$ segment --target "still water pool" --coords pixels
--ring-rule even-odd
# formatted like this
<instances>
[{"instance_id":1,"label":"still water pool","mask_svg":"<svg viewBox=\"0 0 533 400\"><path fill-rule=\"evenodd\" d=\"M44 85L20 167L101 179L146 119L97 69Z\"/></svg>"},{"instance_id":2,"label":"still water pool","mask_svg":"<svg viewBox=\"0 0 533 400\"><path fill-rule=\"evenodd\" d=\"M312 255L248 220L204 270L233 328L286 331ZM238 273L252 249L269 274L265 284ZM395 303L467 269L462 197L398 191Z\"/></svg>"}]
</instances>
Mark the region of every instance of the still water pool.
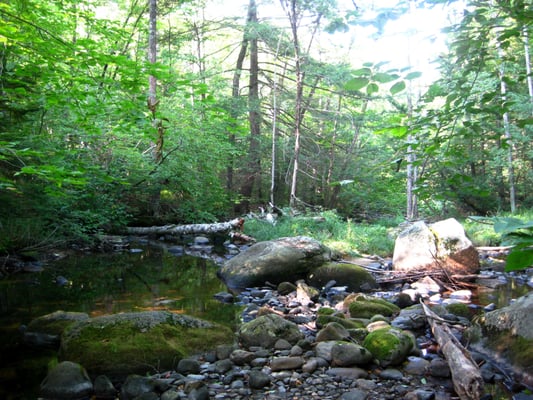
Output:
<instances>
[{"instance_id":1,"label":"still water pool","mask_svg":"<svg viewBox=\"0 0 533 400\"><path fill-rule=\"evenodd\" d=\"M55 360L56 352L29 348L23 344L19 328L35 318L57 310L84 312L92 316L132 311L163 310L186 314L223 324L233 328L239 323L240 311L236 306L221 303L213 298L214 293L226 290L225 286L216 276L217 266L208 259L184 255L176 256L161 248L145 247L141 251L106 254L75 254L58 261L48 263L41 272L15 274L0 280L0 399L35 399L38 386L46 374L47 365Z\"/></svg>"}]
</instances>

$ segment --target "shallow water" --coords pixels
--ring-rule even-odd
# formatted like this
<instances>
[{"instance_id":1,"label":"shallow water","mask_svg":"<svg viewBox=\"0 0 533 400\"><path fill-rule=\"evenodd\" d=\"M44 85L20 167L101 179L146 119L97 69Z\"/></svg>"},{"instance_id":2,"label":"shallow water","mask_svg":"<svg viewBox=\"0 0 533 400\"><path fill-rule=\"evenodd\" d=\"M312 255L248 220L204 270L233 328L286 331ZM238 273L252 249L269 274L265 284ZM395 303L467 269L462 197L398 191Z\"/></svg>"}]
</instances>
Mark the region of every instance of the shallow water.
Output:
<instances>
[{"instance_id":1,"label":"shallow water","mask_svg":"<svg viewBox=\"0 0 533 400\"><path fill-rule=\"evenodd\" d=\"M164 310L186 314L221 323L234 328L239 321L241 311L235 306L221 303L213 298L214 293L226 290L225 286L216 276L217 266L208 259L184 255L175 256L161 248L144 247L141 252L129 252L106 254L80 254L47 264L41 272L15 274L0 280L0 399L35 399L36 389L46 374L46 365L54 360L56 352L28 348L22 344L19 328L37 317L58 310L84 312L92 316L131 311Z\"/></svg>"}]
</instances>

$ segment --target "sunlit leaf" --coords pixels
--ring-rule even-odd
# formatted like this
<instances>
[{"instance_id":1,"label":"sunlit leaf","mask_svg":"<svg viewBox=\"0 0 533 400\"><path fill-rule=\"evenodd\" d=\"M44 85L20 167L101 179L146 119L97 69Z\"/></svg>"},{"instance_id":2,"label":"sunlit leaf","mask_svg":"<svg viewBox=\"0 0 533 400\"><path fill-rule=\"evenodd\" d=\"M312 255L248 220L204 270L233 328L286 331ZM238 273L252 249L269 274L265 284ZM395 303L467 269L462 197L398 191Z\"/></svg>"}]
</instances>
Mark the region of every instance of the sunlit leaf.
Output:
<instances>
[{"instance_id":1,"label":"sunlit leaf","mask_svg":"<svg viewBox=\"0 0 533 400\"><path fill-rule=\"evenodd\" d=\"M505 270L507 272L511 271L524 269L528 267L533 265L533 249L529 248L527 249L523 249L511 251L509 255L507 256Z\"/></svg>"},{"instance_id":2,"label":"sunlit leaf","mask_svg":"<svg viewBox=\"0 0 533 400\"><path fill-rule=\"evenodd\" d=\"M369 79L364 77L357 77L348 81L345 85L345 89L348 90L354 91L359 90L366 86L369 82Z\"/></svg>"},{"instance_id":3,"label":"sunlit leaf","mask_svg":"<svg viewBox=\"0 0 533 400\"><path fill-rule=\"evenodd\" d=\"M390 93L393 95L397 94L405 90L406 86L405 82L404 81L400 81L396 83L390 88Z\"/></svg>"}]
</instances>

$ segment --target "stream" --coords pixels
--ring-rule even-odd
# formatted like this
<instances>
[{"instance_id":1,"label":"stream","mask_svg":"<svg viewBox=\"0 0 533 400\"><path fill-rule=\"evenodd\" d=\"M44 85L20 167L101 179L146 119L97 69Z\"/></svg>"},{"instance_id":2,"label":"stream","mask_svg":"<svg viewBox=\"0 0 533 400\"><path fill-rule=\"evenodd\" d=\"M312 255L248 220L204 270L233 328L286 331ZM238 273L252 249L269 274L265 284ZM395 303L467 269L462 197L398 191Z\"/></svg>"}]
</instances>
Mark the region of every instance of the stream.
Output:
<instances>
[{"instance_id":1,"label":"stream","mask_svg":"<svg viewBox=\"0 0 533 400\"><path fill-rule=\"evenodd\" d=\"M217 265L209 258L189 255L179 252L175 253L163 246L152 246L144 243L121 252L74 254L56 261L46 263L40 271L13 274L0 279L0 350L2 354L0 364L0 398L8 400L23 399L35 399L40 383L45 376L49 365L57 360L56 350L45 351L28 347L22 343L21 328L35 318L57 310L84 312L92 317L108 314L133 311L164 310L186 314L226 325L235 330L241 320L241 307L220 302L214 298L214 294L226 291L226 286L216 277ZM513 299L525 294L531 289L523 280L507 277L506 282L492 289L483 290L475 294L475 302L482 307L493 304L497 307L505 306ZM488 280L503 279L502 274L488 272Z\"/></svg>"},{"instance_id":2,"label":"stream","mask_svg":"<svg viewBox=\"0 0 533 400\"><path fill-rule=\"evenodd\" d=\"M92 316L132 311L167 310L221 323L233 328L240 322L240 307L222 303L213 298L214 294L226 290L225 286L216 276L217 266L209 259L181 254L176 256L162 247L144 246L122 252L71 255L60 260L46 263L40 272L18 273L0 279L0 399L35 399L39 384L46 375L48 363L56 359L56 351L29 348L22 343L20 329L35 318L57 310L84 312Z\"/></svg>"}]
</instances>

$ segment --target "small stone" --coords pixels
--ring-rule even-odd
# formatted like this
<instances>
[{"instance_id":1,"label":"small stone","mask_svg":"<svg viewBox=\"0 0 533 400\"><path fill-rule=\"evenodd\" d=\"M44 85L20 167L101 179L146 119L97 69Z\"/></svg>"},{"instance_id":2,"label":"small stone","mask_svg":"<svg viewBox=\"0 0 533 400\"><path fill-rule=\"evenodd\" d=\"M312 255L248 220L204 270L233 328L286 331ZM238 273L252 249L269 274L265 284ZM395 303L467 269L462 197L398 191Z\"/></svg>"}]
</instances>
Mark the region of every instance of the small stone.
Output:
<instances>
[{"instance_id":1,"label":"small stone","mask_svg":"<svg viewBox=\"0 0 533 400\"><path fill-rule=\"evenodd\" d=\"M380 378L390 380L402 380L404 376L403 376L402 372L396 369L392 368L388 368L384 370L379 374Z\"/></svg>"},{"instance_id":2,"label":"small stone","mask_svg":"<svg viewBox=\"0 0 533 400\"><path fill-rule=\"evenodd\" d=\"M190 359L186 358L187 359L182 359L178 362L177 371L180 373L184 375L193 374L198 374L200 371L200 364L198 361L194 359Z\"/></svg>"},{"instance_id":3,"label":"small stone","mask_svg":"<svg viewBox=\"0 0 533 400\"><path fill-rule=\"evenodd\" d=\"M271 381L269 375L260 371L255 370L251 370L249 373L249 378L248 383L250 388L253 389L260 389L270 385Z\"/></svg>"},{"instance_id":4,"label":"small stone","mask_svg":"<svg viewBox=\"0 0 533 400\"><path fill-rule=\"evenodd\" d=\"M407 365L405 365L404 370L407 374L414 375L425 375L429 367L430 362L420 357L410 356L408 359Z\"/></svg>"},{"instance_id":5,"label":"small stone","mask_svg":"<svg viewBox=\"0 0 533 400\"><path fill-rule=\"evenodd\" d=\"M117 391L110 379L104 375L100 375L95 378L94 385L94 390L95 396L99 399L115 399L116 395L117 395Z\"/></svg>"},{"instance_id":6,"label":"small stone","mask_svg":"<svg viewBox=\"0 0 533 400\"><path fill-rule=\"evenodd\" d=\"M292 370L300 368L304 363L303 358L299 357L277 357L272 360L270 366L271 370L273 371Z\"/></svg>"},{"instance_id":7,"label":"small stone","mask_svg":"<svg viewBox=\"0 0 533 400\"><path fill-rule=\"evenodd\" d=\"M443 378L447 378L451 376L451 372L448 363L444 360L440 358L435 358L437 359L432 359L429 365L429 371L432 376L437 377Z\"/></svg>"},{"instance_id":8,"label":"small stone","mask_svg":"<svg viewBox=\"0 0 533 400\"><path fill-rule=\"evenodd\" d=\"M279 350L287 350L291 349L292 345L287 340L283 339L278 339L275 343L274 345L274 349Z\"/></svg>"},{"instance_id":9,"label":"small stone","mask_svg":"<svg viewBox=\"0 0 533 400\"><path fill-rule=\"evenodd\" d=\"M344 393L339 397L338 396L338 400L364 400L366 399L368 394L364 391L359 389L354 389Z\"/></svg>"}]
</instances>

